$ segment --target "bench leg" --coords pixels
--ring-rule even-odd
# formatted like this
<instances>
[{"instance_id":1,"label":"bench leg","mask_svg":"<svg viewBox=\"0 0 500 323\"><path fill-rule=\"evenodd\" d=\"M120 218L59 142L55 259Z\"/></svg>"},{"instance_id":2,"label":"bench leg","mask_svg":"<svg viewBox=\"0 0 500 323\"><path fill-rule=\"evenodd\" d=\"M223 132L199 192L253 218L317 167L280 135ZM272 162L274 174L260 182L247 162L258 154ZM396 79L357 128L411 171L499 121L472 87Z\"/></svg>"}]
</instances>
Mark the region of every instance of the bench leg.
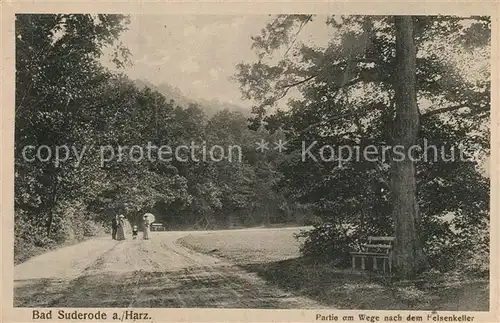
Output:
<instances>
[{"instance_id":1,"label":"bench leg","mask_svg":"<svg viewBox=\"0 0 500 323\"><path fill-rule=\"evenodd\" d=\"M389 268L389 274L392 275L392 260L390 256L388 260Z\"/></svg>"},{"instance_id":2,"label":"bench leg","mask_svg":"<svg viewBox=\"0 0 500 323\"><path fill-rule=\"evenodd\" d=\"M384 275L386 272L386 260L387 259L383 258L383 269Z\"/></svg>"},{"instance_id":3,"label":"bench leg","mask_svg":"<svg viewBox=\"0 0 500 323\"><path fill-rule=\"evenodd\" d=\"M354 256L352 256L352 268L354 271L355 267L355 261L356 257Z\"/></svg>"},{"instance_id":4,"label":"bench leg","mask_svg":"<svg viewBox=\"0 0 500 323\"><path fill-rule=\"evenodd\" d=\"M364 270L365 270L365 257L361 257L361 269Z\"/></svg>"},{"instance_id":5,"label":"bench leg","mask_svg":"<svg viewBox=\"0 0 500 323\"><path fill-rule=\"evenodd\" d=\"M373 257L373 269L376 270L377 270L377 258L375 257Z\"/></svg>"}]
</instances>

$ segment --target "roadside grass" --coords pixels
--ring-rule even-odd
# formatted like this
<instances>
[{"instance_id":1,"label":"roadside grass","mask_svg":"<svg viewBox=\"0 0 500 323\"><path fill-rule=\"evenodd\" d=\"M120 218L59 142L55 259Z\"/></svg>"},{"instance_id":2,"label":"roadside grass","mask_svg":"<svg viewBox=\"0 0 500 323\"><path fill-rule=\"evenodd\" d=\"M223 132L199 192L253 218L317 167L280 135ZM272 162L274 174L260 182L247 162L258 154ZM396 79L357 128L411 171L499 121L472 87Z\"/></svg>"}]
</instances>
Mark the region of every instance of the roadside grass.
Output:
<instances>
[{"instance_id":1,"label":"roadside grass","mask_svg":"<svg viewBox=\"0 0 500 323\"><path fill-rule=\"evenodd\" d=\"M234 230L226 230L207 232L187 236L177 240L180 244L200 252L214 255L230 259L237 264L256 263L267 263L300 257L299 246L300 248L300 242L292 236L302 228L293 228L271 229L262 230L255 228L250 229Z\"/></svg>"},{"instance_id":2,"label":"roadside grass","mask_svg":"<svg viewBox=\"0 0 500 323\"><path fill-rule=\"evenodd\" d=\"M330 263L319 259L307 259L300 256L299 248L300 244L292 235L300 230L287 228L276 230L249 230L217 231L187 236L176 240L179 244L199 252L227 259L248 271L255 273L268 282L288 292L301 296L307 296L327 306L340 309L415 310L456 311L489 311L489 283L487 279L468 279L459 275L436 275L413 281L404 281L390 278L380 273L354 271L350 269L337 268Z\"/></svg>"}]
</instances>

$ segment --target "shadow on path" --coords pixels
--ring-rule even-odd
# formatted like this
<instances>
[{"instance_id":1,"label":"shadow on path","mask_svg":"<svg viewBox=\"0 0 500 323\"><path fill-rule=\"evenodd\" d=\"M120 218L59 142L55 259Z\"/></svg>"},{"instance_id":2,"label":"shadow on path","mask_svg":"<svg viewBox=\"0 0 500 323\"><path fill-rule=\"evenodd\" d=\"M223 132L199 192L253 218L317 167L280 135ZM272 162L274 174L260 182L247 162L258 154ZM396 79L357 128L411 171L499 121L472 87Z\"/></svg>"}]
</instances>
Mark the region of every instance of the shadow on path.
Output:
<instances>
[{"instance_id":1,"label":"shadow on path","mask_svg":"<svg viewBox=\"0 0 500 323\"><path fill-rule=\"evenodd\" d=\"M17 281L14 296L14 307L141 307L148 308L153 307L162 308L197 307L232 308L293 308L299 305L288 295L278 295L273 289L255 285L251 281L243 280L232 271L242 271L237 267L228 266L216 268L186 268L178 271L158 272L138 271L123 273L111 272L87 275L72 280L46 279L40 279Z\"/></svg>"}]
</instances>

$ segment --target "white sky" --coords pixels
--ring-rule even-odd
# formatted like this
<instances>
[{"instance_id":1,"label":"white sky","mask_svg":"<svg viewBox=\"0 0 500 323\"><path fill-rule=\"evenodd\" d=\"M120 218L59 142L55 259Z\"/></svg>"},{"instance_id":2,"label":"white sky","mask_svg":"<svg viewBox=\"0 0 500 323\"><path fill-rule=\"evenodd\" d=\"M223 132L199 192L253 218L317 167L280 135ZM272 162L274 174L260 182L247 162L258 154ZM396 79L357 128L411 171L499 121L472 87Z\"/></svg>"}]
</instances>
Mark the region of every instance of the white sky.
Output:
<instances>
[{"instance_id":1,"label":"white sky","mask_svg":"<svg viewBox=\"0 0 500 323\"><path fill-rule=\"evenodd\" d=\"M236 72L235 65L241 62L257 62L257 57L251 49L252 42L251 37L260 34L261 29L275 17L266 15L252 15L242 16L188 15L178 16L160 14L150 15L131 16L131 23L128 30L119 39L131 50L133 57L134 67L125 69L125 73L133 79L145 79L156 85L166 83L178 87L188 98L218 99L222 101L247 106L252 104L248 101L242 101L238 86L228 78ZM301 33L304 40L312 39L319 40L323 45L327 40L329 31L322 18L317 17L315 22L308 24Z\"/></svg>"}]
</instances>

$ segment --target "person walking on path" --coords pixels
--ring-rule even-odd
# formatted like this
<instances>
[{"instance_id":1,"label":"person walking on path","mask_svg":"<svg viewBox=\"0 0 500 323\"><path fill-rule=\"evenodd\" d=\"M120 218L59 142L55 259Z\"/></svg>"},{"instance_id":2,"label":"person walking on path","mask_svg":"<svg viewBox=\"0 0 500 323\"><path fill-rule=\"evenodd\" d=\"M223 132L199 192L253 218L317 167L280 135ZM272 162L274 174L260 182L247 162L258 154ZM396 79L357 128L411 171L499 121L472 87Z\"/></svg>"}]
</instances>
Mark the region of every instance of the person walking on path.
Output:
<instances>
[{"instance_id":1,"label":"person walking on path","mask_svg":"<svg viewBox=\"0 0 500 323\"><path fill-rule=\"evenodd\" d=\"M117 237L118 221L116 216L114 216L112 220L112 239L115 240L117 239Z\"/></svg>"},{"instance_id":2,"label":"person walking on path","mask_svg":"<svg viewBox=\"0 0 500 323\"><path fill-rule=\"evenodd\" d=\"M117 238L117 240L125 240L125 219L123 215L119 215L118 218Z\"/></svg>"},{"instance_id":3,"label":"person walking on path","mask_svg":"<svg viewBox=\"0 0 500 323\"><path fill-rule=\"evenodd\" d=\"M154 221L154 215L150 213L146 213L143 217L143 239L145 240L149 240L150 236L150 226Z\"/></svg>"}]
</instances>

